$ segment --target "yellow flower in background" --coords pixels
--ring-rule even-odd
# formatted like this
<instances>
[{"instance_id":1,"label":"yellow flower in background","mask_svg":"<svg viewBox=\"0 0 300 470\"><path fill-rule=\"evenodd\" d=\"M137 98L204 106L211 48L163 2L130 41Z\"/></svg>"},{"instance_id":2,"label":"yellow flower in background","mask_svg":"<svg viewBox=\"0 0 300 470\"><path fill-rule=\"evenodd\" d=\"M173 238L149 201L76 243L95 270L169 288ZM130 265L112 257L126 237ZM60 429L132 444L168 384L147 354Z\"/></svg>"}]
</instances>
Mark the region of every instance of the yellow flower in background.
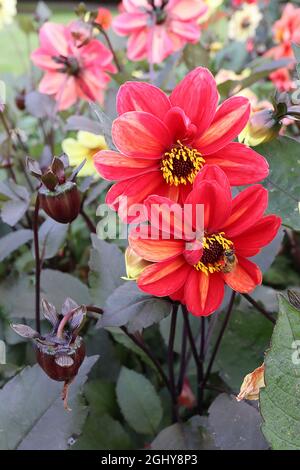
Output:
<instances>
[{"instance_id":1,"label":"yellow flower in background","mask_svg":"<svg viewBox=\"0 0 300 470\"><path fill-rule=\"evenodd\" d=\"M4 26L12 23L14 17L17 13L17 9L16 8L17 4L17 0L0 0L0 29Z\"/></svg>"},{"instance_id":2,"label":"yellow flower in background","mask_svg":"<svg viewBox=\"0 0 300 470\"><path fill-rule=\"evenodd\" d=\"M208 20L211 15L222 5L224 0L204 0L204 2L207 6L208 8L206 14L200 17L199 23L202 23Z\"/></svg>"},{"instance_id":3,"label":"yellow flower in background","mask_svg":"<svg viewBox=\"0 0 300 470\"><path fill-rule=\"evenodd\" d=\"M67 154L71 166L77 166L81 164L84 159L86 159L86 162L79 174L79 176L89 176L97 174L94 167L93 158L95 154L101 150L105 150L108 148L105 140L104 136L94 134L89 132L83 131L79 131L77 134L77 139L71 138L65 139L62 143L62 147L63 151Z\"/></svg>"},{"instance_id":4,"label":"yellow flower in background","mask_svg":"<svg viewBox=\"0 0 300 470\"><path fill-rule=\"evenodd\" d=\"M255 36L255 32L263 16L256 4L245 4L243 8L235 12L229 22L228 31L228 37L235 40L240 41L245 41L250 38Z\"/></svg>"}]
</instances>

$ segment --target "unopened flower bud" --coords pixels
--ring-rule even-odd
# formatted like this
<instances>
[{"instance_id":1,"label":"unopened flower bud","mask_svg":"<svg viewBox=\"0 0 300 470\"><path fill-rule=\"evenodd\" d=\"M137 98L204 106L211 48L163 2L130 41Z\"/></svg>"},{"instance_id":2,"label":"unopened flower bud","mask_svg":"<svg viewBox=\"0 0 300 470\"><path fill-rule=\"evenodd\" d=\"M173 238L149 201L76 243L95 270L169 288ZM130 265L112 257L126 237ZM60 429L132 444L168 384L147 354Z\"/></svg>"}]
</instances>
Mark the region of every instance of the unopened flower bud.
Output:
<instances>
[{"instance_id":1,"label":"unopened flower bud","mask_svg":"<svg viewBox=\"0 0 300 470\"><path fill-rule=\"evenodd\" d=\"M41 208L52 218L56 221L63 224L70 223L77 218L80 211L81 203L81 198L76 183L68 181L64 184L59 186L54 190L52 191L46 188L41 188L39 192L40 204Z\"/></svg>"},{"instance_id":2,"label":"unopened flower bud","mask_svg":"<svg viewBox=\"0 0 300 470\"><path fill-rule=\"evenodd\" d=\"M245 376L244 380L241 387L239 395L237 396L237 400L240 401L245 399L250 400L259 400L259 392L261 388L265 387L264 377L264 373L265 367L263 363L262 366L257 368L251 373Z\"/></svg>"},{"instance_id":3,"label":"unopened flower bud","mask_svg":"<svg viewBox=\"0 0 300 470\"><path fill-rule=\"evenodd\" d=\"M31 174L40 180L41 184L39 191L40 206L46 213L49 216L59 223L71 223L79 214L81 206L81 197L75 180L78 173L85 162L85 160L68 178L66 172L68 166L68 162L63 155L61 158L54 157L50 166L43 174L37 161L31 159L27 159L27 167Z\"/></svg>"},{"instance_id":4,"label":"unopened flower bud","mask_svg":"<svg viewBox=\"0 0 300 470\"><path fill-rule=\"evenodd\" d=\"M21 111L25 110L26 106L25 101L25 90L18 92L15 97L15 103L17 108Z\"/></svg>"},{"instance_id":5,"label":"unopened flower bud","mask_svg":"<svg viewBox=\"0 0 300 470\"><path fill-rule=\"evenodd\" d=\"M151 263L140 257L131 247L127 247L126 251L125 252L125 261L127 277L122 279L131 280L137 280L141 274L144 269L151 264Z\"/></svg>"},{"instance_id":6,"label":"unopened flower bud","mask_svg":"<svg viewBox=\"0 0 300 470\"><path fill-rule=\"evenodd\" d=\"M280 130L282 125L275 115L273 110L268 109L264 109L255 113L251 116L249 121L247 125L240 135L239 140L245 144L253 147L263 143L269 142L278 136Z\"/></svg>"},{"instance_id":7,"label":"unopened flower bud","mask_svg":"<svg viewBox=\"0 0 300 470\"><path fill-rule=\"evenodd\" d=\"M44 300L42 302L43 311L45 318L52 324L52 331L44 336L40 334L27 325L11 325L14 331L22 337L32 340L35 346L37 361L46 374L53 380L65 382L63 392L64 405L67 410L68 406L67 400L68 396L68 387L75 377L85 357L85 346L83 340L78 334L84 322L86 314L86 307L77 305L73 300L68 298L63 305L60 316L53 305Z\"/></svg>"}]
</instances>

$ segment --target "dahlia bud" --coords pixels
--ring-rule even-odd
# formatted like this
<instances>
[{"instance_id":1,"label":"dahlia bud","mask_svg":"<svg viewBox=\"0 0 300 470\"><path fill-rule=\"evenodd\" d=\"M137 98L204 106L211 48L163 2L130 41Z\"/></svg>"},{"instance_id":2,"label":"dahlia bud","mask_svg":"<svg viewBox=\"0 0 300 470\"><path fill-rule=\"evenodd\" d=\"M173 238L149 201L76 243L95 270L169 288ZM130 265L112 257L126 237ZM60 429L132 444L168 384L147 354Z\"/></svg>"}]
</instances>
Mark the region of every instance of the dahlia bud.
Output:
<instances>
[{"instance_id":1,"label":"dahlia bud","mask_svg":"<svg viewBox=\"0 0 300 470\"><path fill-rule=\"evenodd\" d=\"M25 90L21 90L23 91L18 92L15 97L15 102L16 106L20 111L24 111L26 107L25 100Z\"/></svg>"},{"instance_id":2,"label":"dahlia bud","mask_svg":"<svg viewBox=\"0 0 300 470\"><path fill-rule=\"evenodd\" d=\"M264 109L255 113L251 116L249 121L247 125L240 135L239 139L245 144L253 147L270 141L277 137L281 128L282 124L275 114L273 110L268 109Z\"/></svg>"},{"instance_id":3,"label":"dahlia bud","mask_svg":"<svg viewBox=\"0 0 300 470\"><path fill-rule=\"evenodd\" d=\"M122 278L128 280L137 280L144 269L151 264L151 263L142 258L138 255L136 253L131 247L127 247L126 251L125 252L125 261L127 277Z\"/></svg>"},{"instance_id":4,"label":"dahlia bud","mask_svg":"<svg viewBox=\"0 0 300 470\"><path fill-rule=\"evenodd\" d=\"M260 367L256 368L253 372L246 375L240 389L240 393L237 397L237 402L245 399L250 400L259 400L259 392L261 388L265 387L264 376L265 367L263 363Z\"/></svg>"},{"instance_id":5,"label":"dahlia bud","mask_svg":"<svg viewBox=\"0 0 300 470\"><path fill-rule=\"evenodd\" d=\"M49 168L43 173L35 160L27 159L27 167L31 174L36 177L41 181L41 185L39 191L40 206L49 216L58 222L63 224L70 223L78 216L81 206L81 197L75 180L78 173L85 162L85 160L67 179L66 170L68 163L64 157L54 157Z\"/></svg>"},{"instance_id":6,"label":"dahlia bud","mask_svg":"<svg viewBox=\"0 0 300 470\"><path fill-rule=\"evenodd\" d=\"M180 394L178 397L178 404L188 409L192 409L195 405L196 403L196 399L194 394L192 390L188 379L186 377L184 380L182 389Z\"/></svg>"},{"instance_id":7,"label":"dahlia bud","mask_svg":"<svg viewBox=\"0 0 300 470\"><path fill-rule=\"evenodd\" d=\"M52 332L43 336L27 325L11 325L14 331L21 336L32 340L35 348L37 360L40 366L51 379L64 382L63 394L64 406L68 410L68 388L75 377L85 357L85 346L82 339L78 334L84 322L86 315L86 307L77 305L72 299L68 298L63 305L60 316L53 305L42 299L42 305L44 317L52 324Z\"/></svg>"}]
</instances>

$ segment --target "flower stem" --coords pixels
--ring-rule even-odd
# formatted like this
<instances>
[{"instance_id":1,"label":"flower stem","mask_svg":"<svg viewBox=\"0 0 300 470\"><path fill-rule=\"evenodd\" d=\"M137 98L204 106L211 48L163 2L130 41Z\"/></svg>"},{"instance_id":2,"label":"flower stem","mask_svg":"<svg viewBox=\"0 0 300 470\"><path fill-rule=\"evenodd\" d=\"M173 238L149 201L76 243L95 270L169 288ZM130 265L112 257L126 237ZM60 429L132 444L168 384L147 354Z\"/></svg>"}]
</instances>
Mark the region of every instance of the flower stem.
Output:
<instances>
[{"instance_id":1,"label":"flower stem","mask_svg":"<svg viewBox=\"0 0 300 470\"><path fill-rule=\"evenodd\" d=\"M205 387L213 366L215 358L219 349L222 339L230 318L233 309L236 293L237 292L233 291L231 297L227 311L225 316L224 321L216 342L209 364L202 383L203 388Z\"/></svg>"},{"instance_id":2,"label":"flower stem","mask_svg":"<svg viewBox=\"0 0 300 470\"><path fill-rule=\"evenodd\" d=\"M178 419L177 397L175 382L174 367L174 344L176 331L176 327L178 308L178 304L173 304L171 316L171 322L169 338L168 351L168 361L169 377L169 381L171 389L172 403L172 421L177 423Z\"/></svg>"},{"instance_id":3,"label":"flower stem","mask_svg":"<svg viewBox=\"0 0 300 470\"><path fill-rule=\"evenodd\" d=\"M35 206L33 225L34 241L35 263L35 311L36 329L39 334L40 332L40 282L41 268L39 248L38 222L39 208L40 206L39 195L37 194Z\"/></svg>"},{"instance_id":4,"label":"flower stem","mask_svg":"<svg viewBox=\"0 0 300 470\"><path fill-rule=\"evenodd\" d=\"M120 73L124 70L123 69L119 61L116 53L114 49L110 39L108 35L102 26L96 23L94 25L100 32L104 37L111 52L113 56L114 61L119 73Z\"/></svg>"},{"instance_id":5,"label":"flower stem","mask_svg":"<svg viewBox=\"0 0 300 470\"><path fill-rule=\"evenodd\" d=\"M91 233L96 233L96 227L92 220L90 218L86 213L82 207L80 211L80 213L85 221L87 226L89 229Z\"/></svg>"},{"instance_id":6,"label":"flower stem","mask_svg":"<svg viewBox=\"0 0 300 470\"><path fill-rule=\"evenodd\" d=\"M187 329L185 323L183 326L182 342L181 347L180 368L178 381L177 388L178 395L180 395L181 391L182 391L187 364L188 363L186 355L187 349Z\"/></svg>"},{"instance_id":7,"label":"flower stem","mask_svg":"<svg viewBox=\"0 0 300 470\"><path fill-rule=\"evenodd\" d=\"M276 321L269 312L268 312L257 302L249 295L247 294L242 294L247 301L252 305L270 321L274 324L276 323Z\"/></svg>"},{"instance_id":8,"label":"flower stem","mask_svg":"<svg viewBox=\"0 0 300 470\"><path fill-rule=\"evenodd\" d=\"M199 380L202 385L203 380L204 376L204 370L205 348L205 317L201 317L201 334L200 347L199 360L200 364L199 369ZM204 387L201 385L201 387L198 387L198 405L199 413L202 414L203 412Z\"/></svg>"},{"instance_id":9,"label":"flower stem","mask_svg":"<svg viewBox=\"0 0 300 470\"><path fill-rule=\"evenodd\" d=\"M144 352L155 366L160 375L164 382L172 397L172 391L170 383L168 379L159 362L148 348L145 343L140 341L134 334L129 333L126 327L122 326L121 325L121 330Z\"/></svg>"},{"instance_id":10,"label":"flower stem","mask_svg":"<svg viewBox=\"0 0 300 470\"><path fill-rule=\"evenodd\" d=\"M192 355L193 355L196 366L197 372L197 388L198 406L198 410L199 414L202 412L199 400L199 396L201 398L202 377L203 373L195 342L191 328L189 320L189 313L187 310L186 306L182 306L184 321L187 329L187 333L189 340L191 348Z\"/></svg>"}]
</instances>

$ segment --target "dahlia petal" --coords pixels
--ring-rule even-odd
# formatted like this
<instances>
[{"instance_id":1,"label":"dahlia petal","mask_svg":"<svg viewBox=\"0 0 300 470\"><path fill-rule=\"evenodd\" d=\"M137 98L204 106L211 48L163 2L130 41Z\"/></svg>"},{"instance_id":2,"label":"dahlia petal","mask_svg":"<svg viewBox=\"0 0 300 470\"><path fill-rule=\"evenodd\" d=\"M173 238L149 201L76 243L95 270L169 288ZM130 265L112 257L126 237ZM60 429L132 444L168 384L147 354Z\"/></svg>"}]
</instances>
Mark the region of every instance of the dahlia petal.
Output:
<instances>
[{"instance_id":1,"label":"dahlia petal","mask_svg":"<svg viewBox=\"0 0 300 470\"><path fill-rule=\"evenodd\" d=\"M66 80L66 75L62 74L63 73L53 72L47 71L44 75L39 84L39 91L42 93L46 94L53 95L57 94L62 87L63 87Z\"/></svg>"},{"instance_id":2,"label":"dahlia petal","mask_svg":"<svg viewBox=\"0 0 300 470\"><path fill-rule=\"evenodd\" d=\"M194 144L203 155L214 153L221 149L237 137L239 133L243 130L249 119L250 113L250 104L248 99L240 96L235 96L224 101L218 109L210 126L194 143Z\"/></svg>"},{"instance_id":3,"label":"dahlia petal","mask_svg":"<svg viewBox=\"0 0 300 470\"><path fill-rule=\"evenodd\" d=\"M53 56L50 55L45 52L46 51L41 48L37 49L31 53L31 59L34 65L48 71L53 71L57 70L61 68L61 64L56 63L53 59Z\"/></svg>"},{"instance_id":4,"label":"dahlia petal","mask_svg":"<svg viewBox=\"0 0 300 470\"><path fill-rule=\"evenodd\" d=\"M231 272L222 274L224 280L226 284L234 290L241 293L248 293L252 291L259 285L262 283L262 274L259 268L256 264L239 255L235 269Z\"/></svg>"},{"instance_id":5,"label":"dahlia petal","mask_svg":"<svg viewBox=\"0 0 300 470\"><path fill-rule=\"evenodd\" d=\"M143 291L159 297L162 297L170 295L179 290L185 283L191 268L185 261L183 257L181 256L172 260L156 263L145 268L138 280L138 286Z\"/></svg>"},{"instance_id":6,"label":"dahlia petal","mask_svg":"<svg viewBox=\"0 0 300 470\"><path fill-rule=\"evenodd\" d=\"M146 8L149 6L148 1L149 0L123 0L123 4L125 11L129 12L130 13L135 13L138 11L140 11L141 7Z\"/></svg>"},{"instance_id":7,"label":"dahlia petal","mask_svg":"<svg viewBox=\"0 0 300 470\"><path fill-rule=\"evenodd\" d=\"M169 55L173 52L173 44L164 25L157 25L149 31L147 41L148 61L153 64L158 64L162 62Z\"/></svg>"},{"instance_id":8,"label":"dahlia petal","mask_svg":"<svg viewBox=\"0 0 300 470\"><path fill-rule=\"evenodd\" d=\"M161 239L157 240L149 238L147 239L143 238L143 235L139 235L134 229L129 236L129 244L137 254L148 261L155 262L159 262L168 260L179 256L183 253L185 243L181 240L167 240ZM148 233L150 238L151 234L151 229Z\"/></svg>"},{"instance_id":9,"label":"dahlia petal","mask_svg":"<svg viewBox=\"0 0 300 470\"><path fill-rule=\"evenodd\" d=\"M168 129L164 123L155 116L148 113L131 111L133 112L124 113L115 120L112 127L112 135L114 143L120 152L126 155L137 158L147 158L156 159L160 158L165 151L171 146L171 138Z\"/></svg>"},{"instance_id":10,"label":"dahlia petal","mask_svg":"<svg viewBox=\"0 0 300 470\"><path fill-rule=\"evenodd\" d=\"M147 54L147 46L148 34L146 28L144 29L139 31L131 34L128 40L127 49L127 53L129 60L135 61L139 61L145 59Z\"/></svg>"},{"instance_id":11,"label":"dahlia petal","mask_svg":"<svg viewBox=\"0 0 300 470\"><path fill-rule=\"evenodd\" d=\"M58 110L65 110L71 107L71 106L75 104L78 99L77 87L76 80L74 77L70 76L65 76L65 81L62 85L61 89L57 91L56 97L55 97L57 102Z\"/></svg>"},{"instance_id":12,"label":"dahlia petal","mask_svg":"<svg viewBox=\"0 0 300 470\"><path fill-rule=\"evenodd\" d=\"M234 237L244 232L261 219L268 205L268 191L260 185L255 185L250 187L249 187L239 193L232 201L232 211L230 216L223 226L223 230L226 232L226 236L230 238Z\"/></svg>"},{"instance_id":13,"label":"dahlia petal","mask_svg":"<svg viewBox=\"0 0 300 470\"><path fill-rule=\"evenodd\" d=\"M174 301L180 302L181 304L185 304L184 297L184 284L179 290L169 295L170 298Z\"/></svg>"},{"instance_id":14,"label":"dahlia petal","mask_svg":"<svg viewBox=\"0 0 300 470\"><path fill-rule=\"evenodd\" d=\"M261 249L263 247L269 244L275 237L281 225L281 219L273 214L265 216L255 224L253 225L244 232L237 236L232 238L234 245L236 253L244 257L250 257L256 255Z\"/></svg>"},{"instance_id":15,"label":"dahlia petal","mask_svg":"<svg viewBox=\"0 0 300 470\"><path fill-rule=\"evenodd\" d=\"M115 18L113 22L113 27L117 34L124 36L128 35L143 28L147 27L147 14L140 12L134 12L130 13L123 13Z\"/></svg>"},{"instance_id":16,"label":"dahlia petal","mask_svg":"<svg viewBox=\"0 0 300 470\"><path fill-rule=\"evenodd\" d=\"M193 188L199 188L205 180L209 181L213 180L217 182L223 189L226 192L231 196L231 190L230 186L229 181L225 173L219 166L212 164L206 164L197 175L195 179L193 184Z\"/></svg>"},{"instance_id":17,"label":"dahlia petal","mask_svg":"<svg viewBox=\"0 0 300 470\"><path fill-rule=\"evenodd\" d=\"M97 40L92 40L86 45L81 48L81 55L84 56L84 67L86 68L91 66L96 67L100 67L104 68L112 62L113 58L111 51L107 48L104 44Z\"/></svg>"},{"instance_id":18,"label":"dahlia petal","mask_svg":"<svg viewBox=\"0 0 300 470\"><path fill-rule=\"evenodd\" d=\"M43 24L40 30L39 35L41 47L49 56L55 56L59 55L68 56L68 46L70 35L70 33L65 25L49 22Z\"/></svg>"},{"instance_id":19,"label":"dahlia petal","mask_svg":"<svg viewBox=\"0 0 300 470\"><path fill-rule=\"evenodd\" d=\"M150 160L130 158L113 151L105 150L97 152L94 156L94 164L99 174L104 178L108 180L117 180L121 181L130 178L144 174L150 171L154 171L158 169L158 166Z\"/></svg>"},{"instance_id":20,"label":"dahlia petal","mask_svg":"<svg viewBox=\"0 0 300 470\"><path fill-rule=\"evenodd\" d=\"M170 23L170 30L177 35L178 35L186 41L189 42L194 43L198 41L200 37L200 30L199 26L195 23L190 23L184 22L177 20L172 20Z\"/></svg>"},{"instance_id":21,"label":"dahlia petal","mask_svg":"<svg viewBox=\"0 0 300 470\"><path fill-rule=\"evenodd\" d=\"M150 84L142 82L127 82L120 87L117 97L117 110L119 115L132 111L143 111L154 115L163 121L165 116L171 107L169 99L165 94L165 93L158 88Z\"/></svg>"},{"instance_id":22,"label":"dahlia petal","mask_svg":"<svg viewBox=\"0 0 300 470\"><path fill-rule=\"evenodd\" d=\"M196 69L189 73L187 75L175 88L170 97L171 105L180 107L190 119L192 123L196 125L198 129L198 136L208 129L215 115L219 97L216 84L214 78L207 68L197 67Z\"/></svg>"},{"instance_id":23,"label":"dahlia petal","mask_svg":"<svg viewBox=\"0 0 300 470\"><path fill-rule=\"evenodd\" d=\"M143 204L145 199L151 194L156 193L161 183L160 173L156 172L150 172L150 173L133 178L126 179L115 184L108 192L106 196L106 203L112 208L117 211L121 219L126 222L129 223L133 221L142 214L135 205ZM136 214L133 212L137 210ZM140 209L142 212L142 207Z\"/></svg>"},{"instance_id":24,"label":"dahlia petal","mask_svg":"<svg viewBox=\"0 0 300 470\"><path fill-rule=\"evenodd\" d=\"M167 10L168 10L179 19L183 21L194 20L192 19L197 19L205 13L206 13L208 6L201 0L171 0L167 6Z\"/></svg>"},{"instance_id":25,"label":"dahlia petal","mask_svg":"<svg viewBox=\"0 0 300 470\"><path fill-rule=\"evenodd\" d=\"M150 195L144 202L147 212L148 219L151 224L151 226L168 235L172 235L179 239L192 239L194 233L189 219L184 217L184 211L180 205L169 199L156 195Z\"/></svg>"},{"instance_id":26,"label":"dahlia petal","mask_svg":"<svg viewBox=\"0 0 300 470\"><path fill-rule=\"evenodd\" d=\"M217 165L226 173L231 185L244 185L259 182L268 176L269 170L269 165L265 158L250 148L243 144L234 142L227 145L217 152L209 155L205 161L209 164L213 164Z\"/></svg>"},{"instance_id":27,"label":"dahlia petal","mask_svg":"<svg viewBox=\"0 0 300 470\"><path fill-rule=\"evenodd\" d=\"M186 136L190 124L189 120L182 109L178 107L173 107L165 114L163 119L168 128L173 141L182 140Z\"/></svg>"},{"instance_id":28,"label":"dahlia petal","mask_svg":"<svg viewBox=\"0 0 300 470\"><path fill-rule=\"evenodd\" d=\"M185 290L184 297L188 311L195 316L208 316L218 309L224 297L224 282L220 273L216 273L207 275L200 271L193 269L190 273L185 285Z\"/></svg>"},{"instance_id":29,"label":"dahlia petal","mask_svg":"<svg viewBox=\"0 0 300 470\"><path fill-rule=\"evenodd\" d=\"M193 227L199 231L201 223L201 210L204 210L204 229L210 233L221 230L225 222L228 218L232 209L231 196L228 191L226 191L215 181L204 180L200 186L194 189L187 198L185 202L187 204L191 204L193 211Z\"/></svg>"}]
</instances>

